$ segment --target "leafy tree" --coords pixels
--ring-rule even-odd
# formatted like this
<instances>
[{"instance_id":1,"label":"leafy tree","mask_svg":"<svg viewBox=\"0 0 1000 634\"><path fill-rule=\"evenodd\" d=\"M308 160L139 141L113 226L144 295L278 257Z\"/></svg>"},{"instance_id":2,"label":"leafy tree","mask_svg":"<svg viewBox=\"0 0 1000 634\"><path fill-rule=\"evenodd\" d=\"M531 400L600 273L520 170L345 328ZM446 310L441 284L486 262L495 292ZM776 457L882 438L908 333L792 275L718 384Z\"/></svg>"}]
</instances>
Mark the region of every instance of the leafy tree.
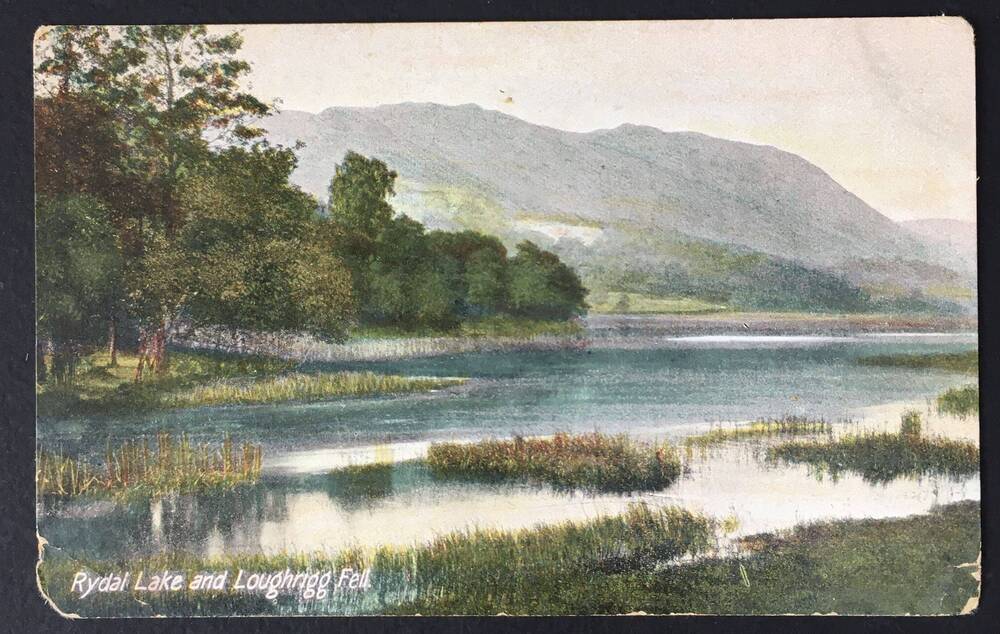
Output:
<instances>
[{"instance_id":1,"label":"leafy tree","mask_svg":"<svg viewBox=\"0 0 1000 634\"><path fill-rule=\"evenodd\" d=\"M510 307L515 314L534 318L553 319L563 319L582 314L586 308L585 297L587 292L576 273L554 254L541 249L531 241L523 241L517 247L517 254L510 262Z\"/></svg>"},{"instance_id":2,"label":"leafy tree","mask_svg":"<svg viewBox=\"0 0 1000 634\"><path fill-rule=\"evenodd\" d=\"M464 317L479 317L496 314L505 308L507 296L507 281L506 277L507 257L506 250L498 238L472 231L452 232L435 231L430 234L431 247L434 252L448 255L457 266L457 285L461 292L457 313Z\"/></svg>"},{"instance_id":3,"label":"leafy tree","mask_svg":"<svg viewBox=\"0 0 1000 634\"><path fill-rule=\"evenodd\" d=\"M57 198L41 197L38 202L36 215L37 295L37 318L38 338L49 340L52 350L52 378L57 382L65 382L73 375L76 359L83 349L104 338L108 307L121 291L121 254L107 212L95 198L84 195Z\"/></svg>"},{"instance_id":4,"label":"leafy tree","mask_svg":"<svg viewBox=\"0 0 1000 634\"><path fill-rule=\"evenodd\" d=\"M388 226L395 214L387 199L394 194L394 182L397 176L396 172L389 170L385 163L375 158L368 158L349 150L342 163L336 166L329 190L330 194L329 206L331 218L361 239L361 255L370 255L369 247Z\"/></svg>"},{"instance_id":5,"label":"leafy tree","mask_svg":"<svg viewBox=\"0 0 1000 634\"><path fill-rule=\"evenodd\" d=\"M180 258L175 239L185 219L178 202L178 190L183 177L212 155L212 142L244 144L259 138L263 132L248 122L267 113L270 108L251 95L240 90L240 82L250 66L236 57L242 43L239 34L210 35L204 26L162 25L115 27L57 27L42 38L43 60L39 65L39 90L61 96L77 93L114 115L113 126L120 151L115 166L133 187L110 188L94 183L95 194L110 203L120 198L115 190L134 191L133 204L119 210L121 216L132 214L132 222L119 228L128 258L125 265L132 315L143 324L140 348L143 358L159 369L165 362L163 342L168 321L176 314L185 295L172 280L160 275ZM144 365L141 359L136 375L139 380Z\"/></svg>"},{"instance_id":6,"label":"leafy tree","mask_svg":"<svg viewBox=\"0 0 1000 634\"><path fill-rule=\"evenodd\" d=\"M187 219L179 240L187 257L186 267L190 272L189 295L183 303L194 323L264 331L305 330L324 337L343 339L354 312L350 273L326 241L332 233L319 226L330 222L316 215L316 200L287 183L295 164L294 153L286 149L256 147L250 150L231 148L223 151L187 179L180 203Z\"/></svg>"}]
</instances>

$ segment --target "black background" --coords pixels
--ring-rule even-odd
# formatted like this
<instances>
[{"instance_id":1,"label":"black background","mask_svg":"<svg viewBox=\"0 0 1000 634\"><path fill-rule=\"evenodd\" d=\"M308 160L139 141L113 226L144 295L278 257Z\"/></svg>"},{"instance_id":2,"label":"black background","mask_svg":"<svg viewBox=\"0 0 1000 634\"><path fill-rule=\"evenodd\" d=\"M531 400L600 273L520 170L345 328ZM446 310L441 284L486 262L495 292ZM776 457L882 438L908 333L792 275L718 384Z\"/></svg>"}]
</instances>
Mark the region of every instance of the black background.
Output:
<instances>
[{"instance_id":1,"label":"black background","mask_svg":"<svg viewBox=\"0 0 1000 634\"><path fill-rule=\"evenodd\" d=\"M0 554L0 631L20 632L105 631L255 631L259 630L369 632L383 631L524 632L635 631L797 632L1000 631L995 574L998 565L996 495L1000 467L998 439L997 349L996 315L997 215L1000 210L997 181L1000 67L1000 2L866 1L823 2L818 0L669 2L468 2L443 1L425 5L415 2L205 1L125 1L59 2L0 0L0 323ZM983 463L983 593L977 614L960 617L650 617L494 618L344 617L66 620L46 606L36 587L34 569L37 557L34 498L34 229L32 159L32 37L37 26L49 24L276 23L338 22L756 18L909 16L942 14L964 16L975 30L977 85L980 374Z\"/></svg>"}]
</instances>

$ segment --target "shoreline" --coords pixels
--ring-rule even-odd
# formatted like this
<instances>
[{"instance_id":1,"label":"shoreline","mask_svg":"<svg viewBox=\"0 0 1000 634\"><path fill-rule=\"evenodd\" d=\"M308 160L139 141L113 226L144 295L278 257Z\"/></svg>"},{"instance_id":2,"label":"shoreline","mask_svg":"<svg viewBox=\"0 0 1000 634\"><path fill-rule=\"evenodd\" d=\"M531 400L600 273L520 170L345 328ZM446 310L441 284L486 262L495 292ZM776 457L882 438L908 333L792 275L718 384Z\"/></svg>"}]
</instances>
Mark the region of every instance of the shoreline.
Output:
<instances>
[{"instance_id":1,"label":"shoreline","mask_svg":"<svg viewBox=\"0 0 1000 634\"><path fill-rule=\"evenodd\" d=\"M808 314L802 313L700 313L696 314L628 315L592 315L580 318L580 332L572 334L531 334L523 336L467 335L443 335L355 338L342 343L330 343L302 334L273 335L245 332L224 335L210 330L195 331L173 342L182 348L241 354L269 355L302 363L375 362L463 354L599 349L653 345L683 337L845 337L854 335L949 336L978 335L978 321L974 317Z\"/></svg>"}]
</instances>

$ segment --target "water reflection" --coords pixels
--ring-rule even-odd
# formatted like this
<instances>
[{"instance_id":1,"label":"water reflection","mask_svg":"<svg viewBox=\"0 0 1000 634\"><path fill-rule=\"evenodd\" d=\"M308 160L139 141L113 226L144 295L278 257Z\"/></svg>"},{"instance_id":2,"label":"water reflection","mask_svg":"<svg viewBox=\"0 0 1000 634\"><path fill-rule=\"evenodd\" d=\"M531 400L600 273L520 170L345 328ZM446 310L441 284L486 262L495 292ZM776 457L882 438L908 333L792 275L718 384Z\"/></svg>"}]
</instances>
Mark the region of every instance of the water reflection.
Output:
<instances>
[{"instance_id":1,"label":"water reflection","mask_svg":"<svg viewBox=\"0 0 1000 634\"><path fill-rule=\"evenodd\" d=\"M257 553L336 551L351 546L424 543L441 533L478 527L513 529L566 520L582 520L623 511L630 502L642 500L654 505L676 504L720 518L735 516L740 526L732 537L789 527L800 522L834 518L885 517L927 512L932 506L965 499L979 499L979 477L955 479L945 477L903 478L875 486L848 472L837 479L815 478L807 467L769 464L760 460L759 449L749 444L716 448L688 459L686 475L664 491L623 496L557 492L547 487L441 482L419 463L410 462L308 476L272 475L255 485L219 494L174 496L158 501L119 506L102 515L81 512L81 503L49 504L40 515L40 532L56 547L91 557L128 557L178 550L209 556L242 552Z\"/></svg>"}]
</instances>

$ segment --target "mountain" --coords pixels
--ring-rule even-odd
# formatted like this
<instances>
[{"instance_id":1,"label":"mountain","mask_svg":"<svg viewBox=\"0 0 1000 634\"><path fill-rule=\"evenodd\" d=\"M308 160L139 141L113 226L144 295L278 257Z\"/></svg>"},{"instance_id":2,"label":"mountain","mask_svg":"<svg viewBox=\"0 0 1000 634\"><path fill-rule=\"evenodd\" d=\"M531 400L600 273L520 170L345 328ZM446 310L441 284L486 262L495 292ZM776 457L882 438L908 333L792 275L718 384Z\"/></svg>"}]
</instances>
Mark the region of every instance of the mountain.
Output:
<instances>
[{"instance_id":1,"label":"mountain","mask_svg":"<svg viewBox=\"0 0 1000 634\"><path fill-rule=\"evenodd\" d=\"M788 300L799 294L805 308L847 309L823 296L845 292L852 307L865 280L851 282L846 275L864 262L878 261L892 278L891 296L909 296L925 292L928 280L910 275L914 266L928 266L954 283L953 260L939 253L943 250L877 212L807 160L777 148L730 141L692 132L665 132L652 127L628 125L583 134L536 125L474 105L452 106L408 103L367 108L333 107L316 114L286 110L264 121L270 141L286 145L304 142L293 181L323 200L334 168L348 150L379 158L400 174L393 206L433 227L478 229L499 235L510 242L529 237L554 249L580 268L586 282L597 291L625 290L659 295L686 294L746 306L775 304L769 297L780 287ZM750 286L760 291L756 299L745 297Z\"/></svg>"},{"instance_id":2,"label":"mountain","mask_svg":"<svg viewBox=\"0 0 1000 634\"><path fill-rule=\"evenodd\" d=\"M950 265L961 271L972 272L976 271L977 239L977 227L975 223L953 219L939 218L906 221L899 223L930 248L953 254L954 258Z\"/></svg>"}]
</instances>

